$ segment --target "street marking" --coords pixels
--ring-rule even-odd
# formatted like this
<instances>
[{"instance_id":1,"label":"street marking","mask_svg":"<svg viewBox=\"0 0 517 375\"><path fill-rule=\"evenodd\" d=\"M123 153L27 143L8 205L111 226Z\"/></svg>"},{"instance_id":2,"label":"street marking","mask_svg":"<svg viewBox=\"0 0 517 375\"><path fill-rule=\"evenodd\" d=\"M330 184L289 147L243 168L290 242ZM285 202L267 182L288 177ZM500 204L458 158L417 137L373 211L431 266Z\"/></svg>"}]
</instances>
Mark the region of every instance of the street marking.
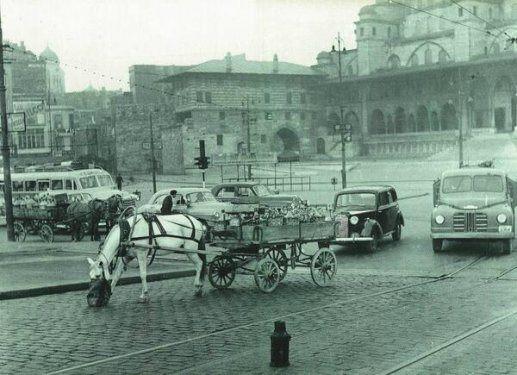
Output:
<instances>
[{"instance_id":1,"label":"street marking","mask_svg":"<svg viewBox=\"0 0 517 375\"><path fill-rule=\"evenodd\" d=\"M485 256L481 256L470 263L451 273L440 276L431 280L421 282L374 293L359 296L342 301L332 303L322 306L290 313L279 316L258 321L226 329L221 330L190 338L160 345L141 350L110 357L95 361L89 362L47 373L48 375L61 374L114 361L138 355L149 353L160 350L181 345L187 343L234 331L241 329L272 322L291 317L305 314L333 307L344 305L348 303L397 292L416 287L437 282L447 279L461 271L479 262Z\"/></svg>"},{"instance_id":2,"label":"street marking","mask_svg":"<svg viewBox=\"0 0 517 375\"><path fill-rule=\"evenodd\" d=\"M513 310L513 311L487 322L470 330L427 351L390 369L383 372L379 373L379 375L389 375L397 372L418 362L463 340L504 320L513 316L517 314L517 310Z\"/></svg>"}]
</instances>

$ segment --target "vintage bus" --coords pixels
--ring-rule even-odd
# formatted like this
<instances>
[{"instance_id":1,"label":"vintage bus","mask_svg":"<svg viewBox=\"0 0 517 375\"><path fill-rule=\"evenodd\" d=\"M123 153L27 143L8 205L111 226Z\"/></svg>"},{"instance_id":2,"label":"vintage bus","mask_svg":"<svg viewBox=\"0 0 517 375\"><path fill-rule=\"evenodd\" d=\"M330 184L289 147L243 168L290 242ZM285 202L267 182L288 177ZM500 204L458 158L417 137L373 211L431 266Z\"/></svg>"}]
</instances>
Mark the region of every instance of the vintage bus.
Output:
<instances>
[{"instance_id":1,"label":"vintage bus","mask_svg":"<svg viewBox=\"0 0 517 375\"><path fill-rule=\"evenodd\" d=\"M121 195L124 207L134 205L138 199L138 196L124 191L117 190L114 181L108 172L102 169L84 169L80 170L48 171L35 172L15 173L11 175L12 181L13 201L19 196L30 196L37 195L43 192L68 191L76 191L82 193L88 193L93 198L106 199L115 194ZM0 181L0 185L3 191L4 186L2 174ZM3 198L0 204L3 207Z\"/></svg>"}]
</instances>

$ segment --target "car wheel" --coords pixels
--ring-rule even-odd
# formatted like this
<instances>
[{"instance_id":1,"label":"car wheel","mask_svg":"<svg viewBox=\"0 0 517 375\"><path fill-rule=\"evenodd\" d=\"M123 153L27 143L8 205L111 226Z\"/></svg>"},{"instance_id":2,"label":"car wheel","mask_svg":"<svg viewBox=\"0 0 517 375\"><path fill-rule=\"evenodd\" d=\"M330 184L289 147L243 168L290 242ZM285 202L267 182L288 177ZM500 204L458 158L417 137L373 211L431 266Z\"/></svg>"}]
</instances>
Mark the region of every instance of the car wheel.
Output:
<instances>
[{"instance_id":1,"label":"car wheel","mask_svg":"<svg viewBox=\"0 0 517 375\"><path fill-rule=\"evenodd\" d=\"M501 243L501 249L503 254L508 255L512 252L512 239L508 239L506 240L502 240Z\"/></svg>"},{"instance_id":2,"label":"car wheel","mask_svg":"<svg viewBox=\"0 0 517 375\"><path fill-rule=\"evenodd\" d=\"M440 252L442 251L443 243L443 239L433 239L432 242L433 250L435 253Z\"/></svg>"},{"instance_id":3,"label":"car wheel","mask_svg":"<svg viewBox=\"0 0 517 375\"><path fill-rule=\"evenodd\" d=\"M369 242L366 243L366 250L369 252L373 252L377 251L378 248L379 238L378 234L375 231L372 236L373 238L373 240Z\"/></svg>"},{"instance_id":4,"label":"car wheel","mask_svg":"<svg viewBox=\"0 0 517 375\"><path fill-rule=\"evenodd\" d=\"M400 241L401 237L401 235L402 227L400 223L398 223L393 233L392 232L392 237L393 241Z\"/></svg>"}]
</instances>

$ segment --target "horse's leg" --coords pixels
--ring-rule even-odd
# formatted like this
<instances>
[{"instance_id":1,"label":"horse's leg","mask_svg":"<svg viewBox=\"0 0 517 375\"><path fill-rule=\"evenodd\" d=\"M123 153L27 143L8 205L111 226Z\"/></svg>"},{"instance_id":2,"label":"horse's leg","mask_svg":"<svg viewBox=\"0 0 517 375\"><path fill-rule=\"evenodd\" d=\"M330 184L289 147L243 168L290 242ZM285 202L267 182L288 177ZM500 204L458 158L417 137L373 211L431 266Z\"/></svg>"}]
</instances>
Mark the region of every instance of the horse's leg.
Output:
<instances>
[{"instance_id":1,"label":"horse's leg","mask_svg":"<svg viewBox=\"0 0 517 375\"><path fill-rule=\"evenodd\" d=\"M149 297L147 283L147 250L136 250L139 268L142 285L142 292L138 302L145 303L149 302Z\"/></svg>"},{"instance_id":2,"label":"horse's leg","mask_svg":"<svg viewBox=\"0 0 517 375\"><path fill-rule=\"evenodd\" d=\"M204 268L204 263L200 256L201 255L199 255L195 253L187 253L187 256L192 263L194 264L196 271L196 273L194 281L195 292L195 296L202 296L203 281L204 277L204 273L203 266Z\"/></svg>"}]
</instances>

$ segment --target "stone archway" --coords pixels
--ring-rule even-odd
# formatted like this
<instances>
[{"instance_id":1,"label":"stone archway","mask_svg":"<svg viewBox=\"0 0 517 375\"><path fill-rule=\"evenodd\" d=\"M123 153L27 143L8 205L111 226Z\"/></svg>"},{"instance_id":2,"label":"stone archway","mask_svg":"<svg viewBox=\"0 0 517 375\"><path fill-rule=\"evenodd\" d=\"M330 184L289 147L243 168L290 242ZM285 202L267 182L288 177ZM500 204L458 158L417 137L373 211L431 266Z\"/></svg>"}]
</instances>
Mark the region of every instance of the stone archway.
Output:
<instances>
[{"instance_id":1,"label":"stone archway","mask_svg":"<svg viewBox=\"0 0 517 375\"><path fill-rule=\"evenodd\" d=\"M274 139L274 150L278 152L290 151L291 152L300 152L300 141L298 135L292 130L288 128L282 128L276 132Z\"/></svg>"},{"instance_id":2,"label":"stone archway","mask_svg":"<svg viewBox=\"0 0 517 375\"><path fill-rule=\"evenodd\" d=\"M424 105L422 105L418 107L417 112L417 118L416 131L419 132L426 132L430 130L429 117L427 107Z\"/></svg>"},{"instance_id":3,"label":"stone archway","mask_svg":"<svg viewBox=\"0 0 517 375\"><path fill-rule=\"evenodd\" d=\"M321 155L326 153L325 142L326 141L322 138L318 138L316 141L316 153Z\"/></svg>"},{"instance_id":4,"label":"stone archway","mask_svg":"<svg viewBox=\"0 0 517 375\"><path fill-rule=\"evenodd\" d=\"M454 105L450 103L446 103L448 104L443 105L441 112L441 130L451 130L458 129L458 123L456 114L456 110Z\"/></svg>"},{"instance_id":5,"label":"stone archway","mask_svg":"<svg viewBox=\"0 0 517 375\"><path fill-rule=\"evenodd\" d=\"M395 129L396 133L402 133L406 132L406 117L404 109L400 107L398 107L395 112Z\"/></svg>"},{"instance_id":6,"label":"stone archway","mask_svg":"<svg viewBox=\"0 0 517 375\"><path fill-rule=\"evenodd\" d=\"M384 115L382 111L378 109L376 109L371 113L370 126L369 133L372 134L384 134L386 130L385 124Z\"/></svg>"},{"instance_id":7,"label":"stone archway","mask_svg":"<svg viewBox=\"0 0 517 375\"><path fill-rule=\"evenodd\" d=\"M513 98L515 91L511 78L507 76L505 76L498 79L494 88L493 102L494 108L494 122L496 130L502 132L507 132L512 130L514 126L516 118L515 111L515 102Z\"/></svg>"}]
</instances>

